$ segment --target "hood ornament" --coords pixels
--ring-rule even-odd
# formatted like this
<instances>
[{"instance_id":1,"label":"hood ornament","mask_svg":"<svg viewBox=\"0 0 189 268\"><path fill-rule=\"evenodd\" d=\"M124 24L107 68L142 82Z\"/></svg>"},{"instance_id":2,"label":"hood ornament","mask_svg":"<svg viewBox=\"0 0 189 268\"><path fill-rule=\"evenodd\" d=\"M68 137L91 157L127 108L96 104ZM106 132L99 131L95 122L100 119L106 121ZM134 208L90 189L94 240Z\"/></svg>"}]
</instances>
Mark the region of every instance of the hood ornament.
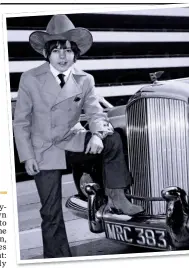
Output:
<instances>
[{"instance_id":1,"label":"hood ornament","mask_svg":"<svg viewBox=\"0 0 189 268\"><path fill-rule=\"evenodd\" d=\"M165 71L157 71L159 72L151 73L149 74L150 78L153 83L156 83L161 76L164 72Z\"/></svg>"}]
</instances>

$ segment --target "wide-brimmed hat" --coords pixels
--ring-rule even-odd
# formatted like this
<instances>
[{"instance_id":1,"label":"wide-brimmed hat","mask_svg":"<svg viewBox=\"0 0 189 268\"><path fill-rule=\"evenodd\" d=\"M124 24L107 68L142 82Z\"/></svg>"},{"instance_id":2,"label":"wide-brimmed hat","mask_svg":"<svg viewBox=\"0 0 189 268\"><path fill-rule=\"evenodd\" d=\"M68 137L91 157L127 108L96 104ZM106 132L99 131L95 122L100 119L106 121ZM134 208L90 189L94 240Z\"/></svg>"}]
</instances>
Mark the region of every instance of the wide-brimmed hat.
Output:
<instances>
[{"instance_id":1,"label":"wide-brimmed hat","mask_svg":"<svg viewBox=\"0 0 189 268\"><path fill-rule=\"evenodd\" d=\"M89 30L86 29L78 26L77 29L66 15L54 15L49 22L47 26L46 31L35 31L30 35L29 40L29 41L31 45L34 50L41 54L43 54L43 50L46 42L53 40L65 40L72 41L76 43L80 51L81 55L87 52L90 47L91 47L93 40L92 35Z\"/></svg>"}]
</instances>

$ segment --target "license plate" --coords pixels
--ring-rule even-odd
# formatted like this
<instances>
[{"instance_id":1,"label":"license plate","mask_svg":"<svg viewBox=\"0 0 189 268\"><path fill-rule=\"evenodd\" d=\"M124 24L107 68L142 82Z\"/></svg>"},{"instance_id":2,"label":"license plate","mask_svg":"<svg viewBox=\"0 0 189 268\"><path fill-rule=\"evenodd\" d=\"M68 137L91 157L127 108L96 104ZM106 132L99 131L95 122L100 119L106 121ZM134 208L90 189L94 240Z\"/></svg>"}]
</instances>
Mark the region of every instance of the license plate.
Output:
<instances>
[{"instance_id":1,"label":"license plate","mask_svg":"<svg viewBox=\"0 0 189 268\"><path fill-rule=\"evenodd\" d=\"M140 246L145 247L164 250L168 249L167 235L167 231L165 229L151 228L130 225L124 224L117 224L110 222L105 222L105 228L106 236L107 238L119 241L126 242L126 243Z\"/></svg>"}]
</instances>

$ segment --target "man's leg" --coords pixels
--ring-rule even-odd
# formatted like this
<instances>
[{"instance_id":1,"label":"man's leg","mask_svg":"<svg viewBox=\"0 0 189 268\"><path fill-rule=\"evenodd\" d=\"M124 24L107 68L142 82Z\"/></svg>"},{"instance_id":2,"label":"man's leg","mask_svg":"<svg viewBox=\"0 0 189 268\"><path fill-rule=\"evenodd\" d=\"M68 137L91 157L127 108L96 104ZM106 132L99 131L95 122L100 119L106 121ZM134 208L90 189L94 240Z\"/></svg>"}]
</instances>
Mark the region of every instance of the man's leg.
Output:
<instances>
[{"instance_id":1,"label":"man's leg","mask_svg":"<svg viewBox=\"0 0 189 268\"><path fill-rule=\"evenodd\" d=\"M87 132L85 138L84 148L84 152L76 152L66 151L66 155L67 165L72 165L73 171L73 177L76 188L78 193L81 198L83 198L83 194L80 188L80 179L83 173L84 169L84 165L87 166L87 169L90 170L91 165L97 161L99 162L100 161L101 163L101 156L96 154L85 154L85 151L88 143L92 135L90 132ZM101 176L102 178L102 173Z\"/></svg>"},{"instance_id":2,"label":"man's leg","mask_svg":"<svg viewBox=\"0 0 189 268\"><path fill-rule=\"evenodd\" d=\"M120 210L124 213L130 215L134 215L139 213L143 211L143 208L141 206L137 206L133 204L126 198L125 193L125 189L131 184L132 180L126 165L122 142L121 138L119 133L115 131L112 135L107 136L103 141L104 148L101 155L97 154L86 154L83 152L81 153L67 152L68 161L70 161L73 163L83 163L83 161L93 160L96 161L100 156L102 160L103 174L103 180L105 188L105 191L108 197L108 202L109 206ZM85 149L90 138L92 134L88 133L85 140Z\"/></svg>"},{"instance_id":3,"label":"man's leg","mask_svg":"<svg viewBox=\"0 0 189 268\"><path fill-rule=\"evenodd\" d=\"M44 254L44 258L69 257L71 257L71 254L68 242L67 237L64 220L63 219L62 203L61 182L61 170L42 170L38 174L34 176L39 195L42 207L41 206L40 212L42 220L41 229L42 227L43 248Z\"/></svg>"},{"instance_id":4,"label":"man's leg","mask_svg":"<svg viewBox=\"0 0 189 268\"><path fill-rule=\"evenodd\" d=\"M103 170L103 172L104 184L106 188L126 188L130 185L132 184L132 179L127 167L124 154L123 149L122 141L119 133L115 131L112 135L107 136L103 141L104 148L102 152Z\"/></svg>"},{"instance_id":5,"label":"man's leg","mask_svg":"<svg viewBox=\"0 0 189 268\"><path fill-rule=\"evenodd\" d=\"M121 138L119 133L115 131L113 135L108 136L103 140L104 148L102 153L103 163L103 175L105 188L105 191L108 197L108 204L110 208L115 208L130 216L135 215L144 211L142 207L133 204L126 198L125 194L125 190L128 186L132 184L132 179L126 164L125 158L123 150L123 146Z\"/></svg>"},{"instance_id":6,"label":"man's leg","mask_svg":"<svg viewBox=\"0 0 189 268\"><path fill-rule=\"evenodd\" d=\"M84 152L72 152L68 151L66 152L67 162L70 164L78 165L78 167L85 162L89 162L89 163L97 161L100 163L100 160L103 168L102 174L104 182L104 186L107 188L125 188L131 184L132 180L125 162L125 158L123 150L122 141L119 133L115 131L112 135L107 136L103 141L104 148L101 154L85 154L85 150L88 143L92 135L89 131L87 134L85 140ZM76 181L77 189L79 186L78 180Z\"/></svg>"}]
</instances>

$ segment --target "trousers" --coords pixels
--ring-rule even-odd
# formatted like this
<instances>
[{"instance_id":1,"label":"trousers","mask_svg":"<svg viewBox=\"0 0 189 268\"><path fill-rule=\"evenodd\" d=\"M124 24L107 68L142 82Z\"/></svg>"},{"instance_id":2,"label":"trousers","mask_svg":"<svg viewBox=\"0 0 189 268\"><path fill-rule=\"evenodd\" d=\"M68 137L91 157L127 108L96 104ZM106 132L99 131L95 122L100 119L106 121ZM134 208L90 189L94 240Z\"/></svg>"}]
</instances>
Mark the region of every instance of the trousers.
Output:
<instances>
[{"instance_id":1,"label":"trousers","mask_svg":"<svg viewBox=\"0 0 189 268\"><path fill-rule=\"evenodd\" d=\"M62 170L41 170L38 174L34 176L41 203L40 213L42 220L41 227L42 231L43 245L44 258L71 257L71 252L69 247L62 209L62 193L61 184ZM103 141L104 148L101 154L85 154L86 147L91 137L91 133L89 131L86 135L84 152L66 152L67 163L80 165L86 161L99 161L102 167L102 174L104 186L107 188L127 188L131 183L131 177L127 168L123 151L122 141L119 133L115 132L111 135L106 137ZM75 185L79 182L75 180ZM79 189L79 184L75 186Z\"/></svg>"},{"instance_id":2,"label":"trousers","mask_svg":"<svg viewBox=\"0 0 189 268\"><path fill-rule=\"evenodd\" d=\"M101 176L103 179L103 187L112 189L117 188L127 188L132 183L132 179L127 167L125 159L122 141L119 133L116 131L111 135L107 136L103 141L104 148L101 154L85 154L85 150L88 143L91 137L91 133L89 131L86 135L85 139L84 152L73 152L67 151L66 154L67 163L71 163L74 166L80 166L84 162L97 162L102 168L102 172ZM75 180L76 188L79 188L78 182L79 181Z\"/></svg>"},{"instance_id":3,"label":"trousers","mask_svg":"<svg viewBox=\"0 0 189 268\"><path fill-rule=\"evenodd\" d=\"M62 204L62 186L61 182L62 172L61 170L42 170L34 176L35 181L40 199L41 205L40 213L42 221L41 225L43 245L43 252L44 258L71 257L71 252L69 246L63 215Z\"/></svg>"}]
</instances>

